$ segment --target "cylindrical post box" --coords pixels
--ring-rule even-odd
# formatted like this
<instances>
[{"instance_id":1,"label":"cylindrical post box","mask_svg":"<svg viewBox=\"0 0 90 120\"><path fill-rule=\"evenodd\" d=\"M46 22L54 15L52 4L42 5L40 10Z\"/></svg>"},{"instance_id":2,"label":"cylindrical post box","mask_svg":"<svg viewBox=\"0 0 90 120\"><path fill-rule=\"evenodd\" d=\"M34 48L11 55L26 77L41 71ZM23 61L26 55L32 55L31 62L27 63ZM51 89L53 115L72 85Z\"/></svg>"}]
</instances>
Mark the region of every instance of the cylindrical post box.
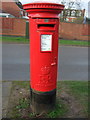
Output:
<instances>
[{"instance_id":1,"label":"cylindrical post box","mask_svg":"<svg viewBox=\"0 0 90 120\"><path fill-rule=\"evenodd\" d=\"M23 7L28 13L30 25L29 27L30 29L30 78L31 96L31 107L33 111L34 112L36 113L45 112L53 108L55 104L56 94L56 89L57 73L58 55L58 36L59 18L59 13L64 9L64 5L52 3L31 3L23 5Z\"/></svg>"}]
</instances>

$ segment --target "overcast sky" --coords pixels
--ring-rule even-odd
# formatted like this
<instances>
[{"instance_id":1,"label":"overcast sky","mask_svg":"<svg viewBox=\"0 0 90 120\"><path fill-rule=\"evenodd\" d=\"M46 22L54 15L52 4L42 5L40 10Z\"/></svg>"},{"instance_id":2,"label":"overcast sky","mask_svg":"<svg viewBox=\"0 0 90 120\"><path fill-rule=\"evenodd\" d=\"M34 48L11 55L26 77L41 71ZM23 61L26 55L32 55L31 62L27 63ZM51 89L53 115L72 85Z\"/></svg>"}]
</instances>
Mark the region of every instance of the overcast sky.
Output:
<instances>
[{"instance_id":1,"label":"overcast sky","mask_svg":"<svg viewBox=\"0 0 90 120\"><path fill-rule=\"evenodd\" d=\"M39 1L43 2L41 1L45 2L46 1L47 2L60 3L61 0L19 0L22 4L31 3L37 1L35 2ZM82 9L86 9L85 17L86 16L88 16L88 3L90 0L81 0L82 5ZM65 0L68 1L73 1L71 0ZM76 0L72 0L74 1Z\"/></svg>"}]
</instances>

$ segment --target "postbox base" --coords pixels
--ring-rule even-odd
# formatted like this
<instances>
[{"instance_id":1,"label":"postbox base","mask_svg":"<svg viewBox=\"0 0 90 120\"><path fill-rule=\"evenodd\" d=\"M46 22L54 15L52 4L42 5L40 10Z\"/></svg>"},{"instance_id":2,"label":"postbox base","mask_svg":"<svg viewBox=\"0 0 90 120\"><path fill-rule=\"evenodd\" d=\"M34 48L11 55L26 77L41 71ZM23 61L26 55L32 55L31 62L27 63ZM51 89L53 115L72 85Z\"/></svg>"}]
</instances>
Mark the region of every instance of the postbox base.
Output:
<instances>
[{"instance_id":1,"label":"postbox base","mask_svg":"<svg viewBox=\"0 0 90 120\"><path fill-rule=\"evenodd\" d=\"M33 112L37 114L40 114L49 112L49 111L54 109L56 100L56 89L53 90L48 92L40 92L34 91L34 90L30 88L31 99L31 103L30 108L31 106L32 112Z\"/></svg>"}]
</instances>

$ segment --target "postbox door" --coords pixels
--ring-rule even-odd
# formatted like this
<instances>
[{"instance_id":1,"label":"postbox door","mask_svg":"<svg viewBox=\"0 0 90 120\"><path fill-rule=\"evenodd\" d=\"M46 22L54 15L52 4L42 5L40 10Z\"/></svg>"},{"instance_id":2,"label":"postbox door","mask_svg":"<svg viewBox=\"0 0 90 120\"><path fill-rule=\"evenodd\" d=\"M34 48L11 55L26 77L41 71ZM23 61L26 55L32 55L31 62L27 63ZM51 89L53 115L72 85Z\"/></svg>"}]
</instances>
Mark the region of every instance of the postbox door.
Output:
<instances>
[{"instance_id":1,"label":"postbox door","mask_svg":"<svg viewBox=\"0 0 90 120\"><path fill-rule=\"evenodd\" d=\"M57 68L58 54L58 19L55 19L55 23L50 23L44 24L46 23L40 24L35 24L35 23L34 21L33 23L35 27L36 25L36 29L34 26L33 31L33 34L37 35L36 36L36 37L31 36L32 40L31 38L31 59L32 57L31 62L32 62L31 71L32 71L31 78L31 87L35 90L39 91L44 92L56 89L57 72ZM35 28L36 34L34 31Z\"/></svg>"},{"instance_id":2,"label":"postbox door","mask_svg":"<svg viewBox=\"0 0 90 120\"><path fill-rule=\"evenodd\" d=\"M39 84L44 84L42 85L46 86L47 89L52 89L52 90L56 88L57 72L57 68L58 52L58 41L56 37L57 37L56 34L58 33L54 32L44 32L40 33L40 46L41 62L41 70L40 81L41 83Z\"/></svg>"}]
</instances>

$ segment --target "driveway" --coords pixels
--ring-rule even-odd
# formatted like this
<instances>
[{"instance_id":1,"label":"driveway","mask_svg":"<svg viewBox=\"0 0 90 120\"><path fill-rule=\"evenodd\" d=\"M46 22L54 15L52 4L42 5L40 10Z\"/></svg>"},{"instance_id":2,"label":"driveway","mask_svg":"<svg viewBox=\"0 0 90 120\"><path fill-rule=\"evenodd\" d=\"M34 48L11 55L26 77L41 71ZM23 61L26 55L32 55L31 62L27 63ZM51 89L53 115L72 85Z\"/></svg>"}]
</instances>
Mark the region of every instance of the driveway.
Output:
<instances>
[{"instance_id":1,"label":"driveway","mask_svg":"<svg viewBox=\"0 0 90 120\"><path fill-rule=\"evenodd\" d=\"M58 80L88 80L88 48L86 47L77 47L63 46L59 46L59 56L58 73ZM17 81L29 80L29 45L27 44L3 44L2 47L2 62L3 60L2 69L2 79L6 81L12 81L17 80Z\"/></svg>"}]
</instances>

